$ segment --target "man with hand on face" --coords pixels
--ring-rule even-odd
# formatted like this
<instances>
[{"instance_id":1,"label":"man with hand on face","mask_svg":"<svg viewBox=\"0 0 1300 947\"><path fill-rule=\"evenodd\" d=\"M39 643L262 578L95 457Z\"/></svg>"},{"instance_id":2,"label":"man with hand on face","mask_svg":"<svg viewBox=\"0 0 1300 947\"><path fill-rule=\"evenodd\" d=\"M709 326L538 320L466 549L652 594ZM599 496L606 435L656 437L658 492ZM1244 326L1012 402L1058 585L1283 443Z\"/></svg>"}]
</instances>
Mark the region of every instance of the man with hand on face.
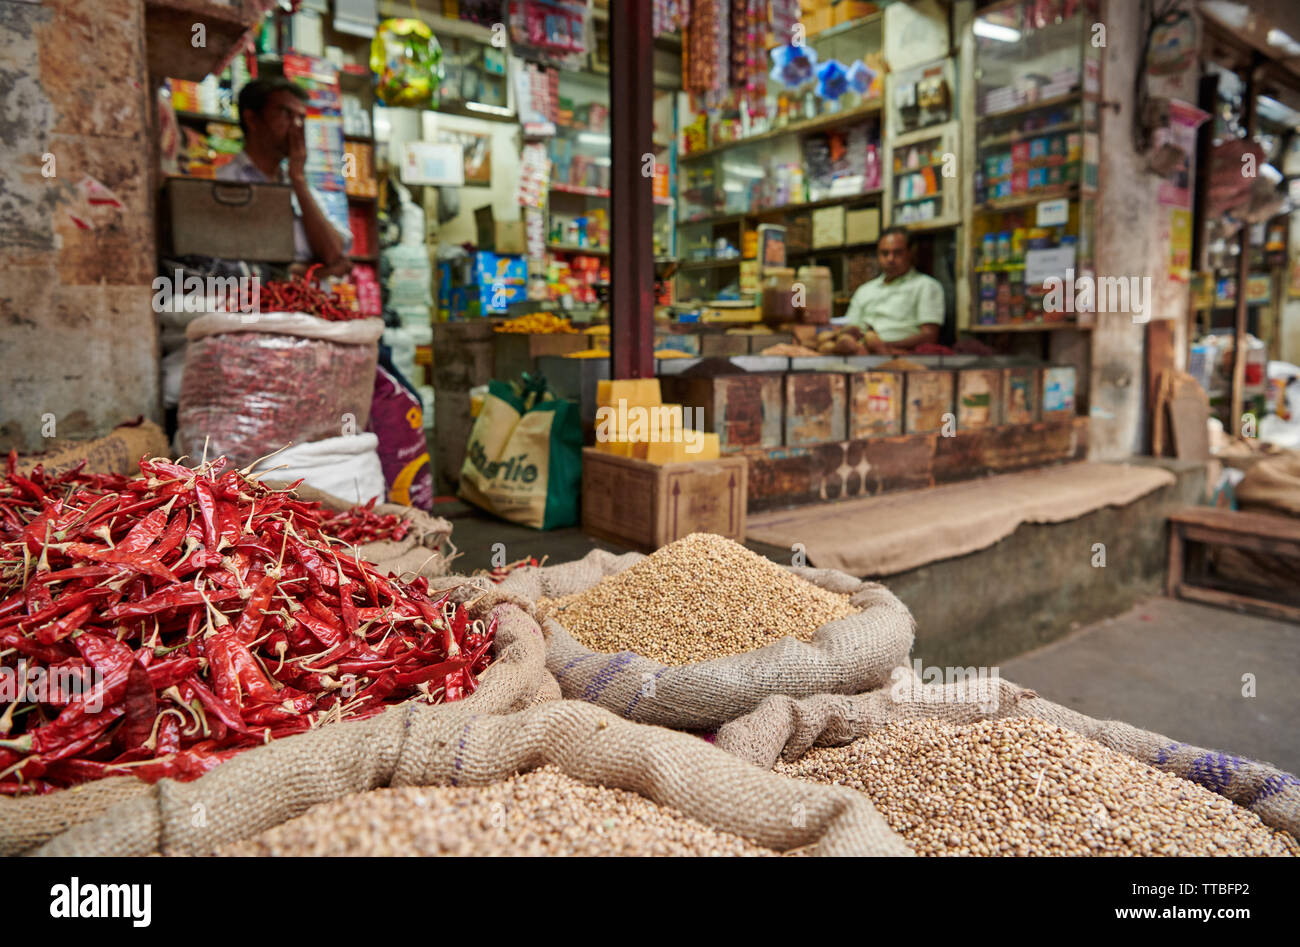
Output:
<instances>
[{"instance_id":1,"label":"man with hand on face","mask_svg":"<svg viewBox=\"0 0 1300 947\"><path fill-rule=\"evenodd\" d=\"M891 226L881 232L877 246L881 275L861 285L854 294L843 322L861 329L865 335L864 342L872 354L896 354L910 351L922 344L938 342L940 328L944 321L944 292L938 280L913 269L910 232L900 226Z\"/></svg>"},{"instance_id":2,"label":"man with hand on face","mask_svg":"<svg viewBox=\"0 0 1300 947\"><path fill-rule=\"evenodd\" d=\"M345 254L352 244L351 232L337 229L324 214L306 179L305 168L307 154L305 136L307 91L284 78L253 79L241 89L238 101L240 122L244 137L244 150L217 172L216 179L249 183L289 183L293 189L295 248L295 263L290 272L304 271L306 263L321 263L323 275L342 275L352 267ZM287 158L287 169L281 162Z\"/></svg>"}]
</instances>

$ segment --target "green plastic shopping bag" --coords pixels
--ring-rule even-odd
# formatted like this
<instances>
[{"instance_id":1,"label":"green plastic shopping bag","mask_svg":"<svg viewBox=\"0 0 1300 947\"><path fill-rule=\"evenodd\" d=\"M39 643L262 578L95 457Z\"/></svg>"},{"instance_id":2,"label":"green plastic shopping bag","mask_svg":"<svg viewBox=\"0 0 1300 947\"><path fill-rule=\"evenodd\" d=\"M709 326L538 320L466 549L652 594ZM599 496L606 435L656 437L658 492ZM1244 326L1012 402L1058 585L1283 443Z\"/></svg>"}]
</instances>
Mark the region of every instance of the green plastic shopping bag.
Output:
<instances>
[{"instance_id":1,"label":"green plastic shopping bag","mask_svg":"<svg viewBox=\"0 0 1300 947\"><path fill-rule=\"evenodd\" d=\"M491 381L486 399L470 433L460 478L459 497L505 519L542 530L574 525L578 522L582 444L581 421L577 404L556 397L542 376L524 374L518 382Z\"/></svg>"}]
</instances>

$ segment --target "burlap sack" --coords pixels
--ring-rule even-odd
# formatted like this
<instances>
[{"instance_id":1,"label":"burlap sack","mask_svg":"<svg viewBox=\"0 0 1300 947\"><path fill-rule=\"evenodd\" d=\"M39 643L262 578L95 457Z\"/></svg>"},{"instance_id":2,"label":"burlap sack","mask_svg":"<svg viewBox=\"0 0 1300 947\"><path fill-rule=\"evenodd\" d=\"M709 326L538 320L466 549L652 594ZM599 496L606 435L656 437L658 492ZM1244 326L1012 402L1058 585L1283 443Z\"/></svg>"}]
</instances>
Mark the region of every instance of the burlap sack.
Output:
<instances>
[{"instance_id":1,"label":"burlap sack","mask_svg":"<svg viewBox=\"0 0 1300 947\"><path fill-rule=\"evenodd\" d=\"M315 731L246 752L193 783L160 782L151 793L131 799L44 845L35 855L202 855L285 822L318 804L375 788L421 785L486 785L549 763L586 782L630 790L710 825L780 851L800 849L819 855L908 855L909 850L865 797L848 789L803 783L766 773L691 736L632 723L579 701L546 703L509 716L476 715L467 705L403 705L371 720L341 724L329 731Z\"/></svg>"},{"instance_id":2,"label":"burlap sack","mask_svg":"<svg viewBox=\"0 0 1300 947\"><path fill-rule=\"evenodd\" d=\"M544 616L540 621L547 637L547 667L558 680L564 696L598 704L630 720L689 730L710 730L754 709L766 698L779 693L799 697L825 693L856 693L882 686L910 651L915 627L908 609L881 584L861 581L834 570L788 567L793 573L825 589L849 595L860 613L821 626L808 643L788 637L750 653L681 666L666 666L632 652L596 653L575 640L558 621ZM580 560L556 566L520 569L506 578L497 589L531 601L580 592L646 558L641 553L614 554L597 549Z\"/></svg>"},{"instance_id":3,"label":"burlap sack","mask_svg":"<svg viewBox=\"0 0 1300 947\"><path fill-rule=\"evenodd\" d=\"M315 802L372 786L355 781L360 773L373 771L380 763L366 759L372 752L387 751L402 744L405 704L367 720L330 725L248 751L222 764L202 779L209 780L250 755L303 740L301 780L282 792L270 789L244 763L218 781L223 790L245 799L251 818L275 820L261 827L292 817L280 814L295 807L300 796ZM494 613L499 620L494 661L483 674L478 691L461 701L427 708L436 713L448 708L479 715L511 713L533 705L540 697L553 697L559 688L545 668L543 637L535 621L524 611L497 595L484 593L473 584L446 578L431 583L444 588L459 584L454 600L474 602L472 613L489 621ZM116 777L40 796L0 797L0 857L24 853L73 827L94 820L120 804L136 803L149 809L174 796L179 785L168 779L151 786L131 777ZM251 779L255 791L245 794L242 787ZM299 759L297 750L288 750L290 759ZM106 848L104 854L120 853L114 848Z\"/></svg>"},{"instance_id":4,"label":"burlap sack","mask_svg":"<svg viewBox=\"0 0 1300 947\"><path fill-rule=\"evenodd\" d=\"M61 439L50 442L46 451L18 456L16 469L19 474L27 476L38 463L48 473L61 473L85 461L84 472L135 475L139 473L138 463L143 456L164 456L168 454L167 439L162 429L151 421L141 419L133 423L120 425L104 437L84 441Z\"/></svg>"},{"instance_id":5,"label":"burlap sack","mask_svg":"<svg viewBox=\"0 0 1300 947\"><path fill-rule=\"evenodd\" d=\"M382 571L400 576L420 575L429 578L446 575L457 553L450 539L453 527L450 521L413 507L390 503L377 503L373 511L380 515L396 514L411 523L409 531L400 541L385 540L357 545L355 555L378 566ZM303 500L320 503L328 509L338 512L351 509L354 504L302 483L294 492ZM269 488L282 489L289 485L281 481L262 480Z\"/></svg>"},{"instance_id":6,"label":"burlap sack","mask_svg":"<svg viewBox=\"0 0 1300 947\"><path fill-rule=\"evenodd\" d=\"M911 669L902 666L890 686L854 696L824 695L798 700L783 696L769 698L755 711L720 728L715 742L719 747L769 770L778 758L796 760L812 746L835 746L848 744L888 724L925 719L938 719L956 724L1014 717L1033 717L1071 731L1220 794L1255 813L1266 824L1300 837L1300 779L1271 765L1199 748L1117 721L1095 719L1045 699L1004 679L990 678L978 683L922 684Z\"/></svg>"}]
</instances>

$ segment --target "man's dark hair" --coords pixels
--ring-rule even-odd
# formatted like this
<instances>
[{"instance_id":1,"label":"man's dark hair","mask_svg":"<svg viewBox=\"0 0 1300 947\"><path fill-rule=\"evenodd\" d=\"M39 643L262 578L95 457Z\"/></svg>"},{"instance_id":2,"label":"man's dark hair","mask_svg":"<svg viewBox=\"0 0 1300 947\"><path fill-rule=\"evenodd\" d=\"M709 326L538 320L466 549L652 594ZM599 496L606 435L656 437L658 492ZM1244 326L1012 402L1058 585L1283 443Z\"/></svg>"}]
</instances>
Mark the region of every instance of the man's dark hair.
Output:
<instances>
[{"instance_id":1,"label":"man's dark hair","mask_svg":"<svg viewBox=\"0 0 1300 947\"><path fill-rule=\"evenodd\" d=\"M878 238L878 242L882 241L885 237L895 234L903 236L906 248L910 250L913 248L913 235L906 227L899 225L891 225L881 230Z\"/></svg>"},{"instance_id":2,"label":"man's dark hair","mask_svg":"<svg viewBox=\"0 0 1300 947\"><path fill-rule=\"evenodd\" d=\"M307 91L287 78L277 77L251 79L241 90L238 99L238 105L240 128L246 138L248 133L246 118L248 114L261 113L275 92L287 91L304 103L309 99Z\"/></svg>"}]
</instances>

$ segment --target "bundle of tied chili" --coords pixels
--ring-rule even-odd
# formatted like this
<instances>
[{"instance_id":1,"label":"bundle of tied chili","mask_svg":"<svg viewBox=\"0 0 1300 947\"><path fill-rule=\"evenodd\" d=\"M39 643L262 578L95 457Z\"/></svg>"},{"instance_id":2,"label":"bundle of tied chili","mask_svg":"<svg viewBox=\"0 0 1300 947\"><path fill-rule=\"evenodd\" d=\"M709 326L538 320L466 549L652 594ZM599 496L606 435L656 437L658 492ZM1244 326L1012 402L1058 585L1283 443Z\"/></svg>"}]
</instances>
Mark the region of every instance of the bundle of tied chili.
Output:
<instances>
[{"instance_id":1,"label":"bundle of tied chili","mask_svg":"<svg viewBox=\"0 0 1300 947\"><path fill-rule=\"evenodd\" d=\"M309 268L304 276L284 281L267 281L260 284L259 304L261 312L307 313L329 321L346 321L366 318L365 314L350 308L344 304L336 292L326 293L314 283L314 274L321 264L316 264Z\"/></svg>"},{"instance_id":2,"label":"bundle of tied chili","mask_svg":"<svg viewBox=\"0 0 1300 947\"><path fill-rule=\"evenodd\" d=\"M273 491L239 471L226 471L224 457L193 469L162 459L141 460L141 478L15 473L13 454L0 489L0 692L0 793L47 792L106 776L132 774L151 782L160 778L193 779L246 748L337 720L362 718L409 699L449 702L471 694L490 660L497 622L470 621L466 608L430 591L423 577L410 582L383 576L329 533L320 505L297 500L291 490Z\"/></svg>"}]
</instances>

